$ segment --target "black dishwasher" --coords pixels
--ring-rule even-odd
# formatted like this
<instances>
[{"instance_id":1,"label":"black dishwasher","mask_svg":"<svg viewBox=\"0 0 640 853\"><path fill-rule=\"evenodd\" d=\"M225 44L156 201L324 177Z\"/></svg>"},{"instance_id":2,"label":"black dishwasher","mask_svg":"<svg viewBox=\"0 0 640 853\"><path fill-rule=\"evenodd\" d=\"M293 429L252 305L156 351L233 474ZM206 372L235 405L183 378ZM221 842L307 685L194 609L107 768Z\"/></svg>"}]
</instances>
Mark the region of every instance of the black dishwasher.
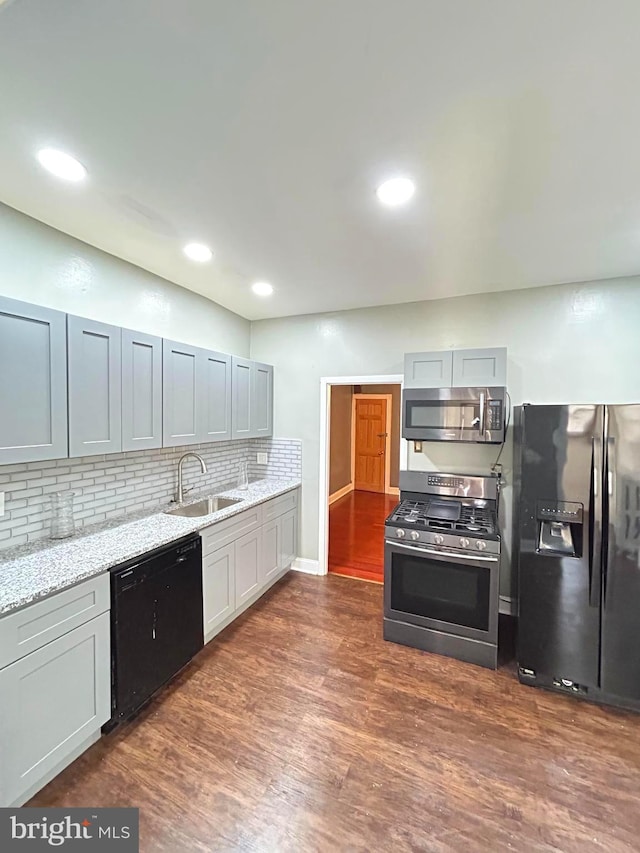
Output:
<instances>
[{"instance_id":1,"label":"black dishwasher","mask_svg":"<svg viewBox=\"0 0 640 853\"><path fill-rule=\"evenodd\" d=\"M111 569L111 657L112 679L112 717L102 728L107 732L140 709L158 689L191 660L204 643L203 620L201 538L197 534L143 555Z\"/></svg>"}]
</instances>

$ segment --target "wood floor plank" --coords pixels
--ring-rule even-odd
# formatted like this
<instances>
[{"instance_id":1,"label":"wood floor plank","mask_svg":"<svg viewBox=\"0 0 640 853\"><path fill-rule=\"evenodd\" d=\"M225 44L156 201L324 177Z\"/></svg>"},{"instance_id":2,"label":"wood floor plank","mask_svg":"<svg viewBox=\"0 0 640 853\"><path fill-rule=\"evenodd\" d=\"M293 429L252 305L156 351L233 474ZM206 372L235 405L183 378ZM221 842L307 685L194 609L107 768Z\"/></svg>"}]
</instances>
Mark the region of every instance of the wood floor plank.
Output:
<instances>
[{"instance_id":1,"label":"wood floor plank","mask_svg":"<svg viewBox=\"0 0 640 853\"><path fill-rule=\"evenodd\" d=\"M640 848L640 716L519 685L511 663L495 672L383 641L381 587L335 576L320 578L291 573L254 607L213 641L137 718L99 741L28 804L40 806L139 806L141 819L142 853L185 853L207 851L297 851L426 851L444 853L512 850L518 853L636 853Z\"/></svg>"}]
</instances>

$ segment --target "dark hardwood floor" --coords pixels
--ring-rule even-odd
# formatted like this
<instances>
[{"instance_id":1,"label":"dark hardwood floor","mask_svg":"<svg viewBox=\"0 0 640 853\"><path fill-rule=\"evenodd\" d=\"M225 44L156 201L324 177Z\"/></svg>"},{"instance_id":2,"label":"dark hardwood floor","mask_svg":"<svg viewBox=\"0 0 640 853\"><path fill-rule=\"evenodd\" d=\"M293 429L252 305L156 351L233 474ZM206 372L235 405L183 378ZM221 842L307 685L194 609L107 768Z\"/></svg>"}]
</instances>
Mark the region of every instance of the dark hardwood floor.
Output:
<instances>
[{"instance_id":1,"label":"dark hardwood floor","mask_svg":"<svg viewBox=\"0 0 640 853\"><path fill-rule=\"evenodd\" d=\"M320 578L291 573L260 602L200 653L193 663L135 721L99 741L28 804L40 806L139 806L141 823L141 851L197 851L453 851L545 851L619 853L640 850L640 717L519 685L510 666L495 672L385 642L381 638L382 587L334 576Z\"/></svg>"},{"instance_id":2,"label":"dark hardwood floor","mask_svg":"<svg viewBox=\"0 0 640 853\"><path fill-rule=\"evenodd\" d=\"M399 501L398 496L362 491L353 491L333 504L329 507L329 549L328 570L332 573L382 583L384 566L384 521Z\"/></svg>"}]
</instances>

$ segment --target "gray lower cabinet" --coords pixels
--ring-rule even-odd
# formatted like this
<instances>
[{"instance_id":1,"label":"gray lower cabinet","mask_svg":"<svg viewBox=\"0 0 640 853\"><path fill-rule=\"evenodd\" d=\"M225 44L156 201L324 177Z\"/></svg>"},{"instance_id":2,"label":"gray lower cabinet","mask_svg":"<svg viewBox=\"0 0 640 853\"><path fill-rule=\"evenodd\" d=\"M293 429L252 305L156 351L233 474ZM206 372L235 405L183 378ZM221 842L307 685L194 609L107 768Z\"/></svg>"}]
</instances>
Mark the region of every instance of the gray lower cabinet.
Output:
<instances>
[{"instance_id":1,"label":"gray lower cabinet","mask_svg":"<svg viewBox=\"0 0 640 853\"><path fill-rule=\"evenodd\" d=\"M237 609L257 593L262 585L263 581L261 528L245 535L235 543L235 604Z\"/></svg>"},{"instance_id":2,"label":"gray lower cabinet","mask_svg":"<svg viewBox=\"0 0 640 853\"><path fill-rule=\"evenodd\" d=\"M199 442L199 433L197 383L200 348L163 339L163 447L192 444Z\"/></svg>"},{"instance_id":3,"label":"gray lower cabinet","mask_svg":"<svg viewBox=\"0 0 640 853\"><path fill-rule=\"evenodd\" d=\"M100 727L110 717L110 613L105 612L0 670L0 805L21 804L72 760L99 735Z\"/></svg>"},{"instance_id":4,"label":"gray lower cabinet","mask_svg":"<svg viewBox=\"0 0 640 853\"><path fill-rule=\"evenodd\" d=\"M453 371L453 350L428 352L406 353L404 359L404 388L451 387Z\"/></svg>"},{"instance_id":5,"label":"gray lower cabinet","mask_svg":"<svg viewBox=\"0 0 640 853\"><path fill-rule=\"evenodd\" d=\"M160 448L162 444L162 339L151 335L123 329L122 334L122 451Z\"/></svg>"},{"instance_id":6,"label":"gray lower cabinet","mask_svg":"<svg viewBox=\"0 0 640 853\"><path fill-rule=\"evenodd\" d=\"M203 557L203 609L204 615L203 622L205 639L220 625L224 623L235 611L235 544L233 543Z\"/></svg>"},{"instance_id":7,"label":"gray lower cabinet","mask_svg":"<svg viewBox=\"0 0 640 853\"><path fill-rule=\"evenodd\" d=\"M67 342L66 317L64 313L6 298L0 298L0 465L68 457L67 418Z\"/></svg>"},{"instance_id":8,"label":"gray lower cabinet","mask_svg":"<svg viewBox=\"0 0 640 853\"><path fill-rule=\"evenodd\" d=\"M68 355L69 435L69 456L75 457L117 452L121 450L122 435L121 416L122 411L121 390L121 328L83 318L67 315Z\"/></svg>"},{"instance_id":9,"label":"gray lower cabinet","mask_svg":"<svg viewBox=\"0 0 640 853\"><path fill-rule=\"evenodd\" d=\"M262 534L263 572L265 581L268 581L275 577L283 566L281 561L282 553L281 540L282 542L281 519L276 519L263 525Z\"/></svg>"},{"instance_id":10,"label":"gray lower cabinet","mask_svg":"<svg viewBox=\"0 0 640 853\"><path fill-rule=\"evenodd\" d=\"M200 531L203 544L203 614L205 642L208 642L285 573L297 555L298 525L298 490L293 490Z\"/></svg>"},{"instance_id":11,"label":"gray lower cabinet","mask_svg":"<svg viewBox=\"0 0 640 853\"><path fill-rule=\"evenodd\" d=\"M231 356L213 351L201 350L200 357L200 372L199 376L200 386L197 392L201 399L199 441L206 442L229 440L232 436L232 360Z\"/></svg>"},{"instance_id":12,"label":"gray lower cabinet","mask_svg":"<svg viewBox=\"0 0 640 853\"><path fill-rule=\"evenodd\" d=\"M459 350L453 350L453 376L452 383L453 387L506 386L507 347L486 348Z\"/></svg>"},{"instance_id":13,"label":"gray lower cabinet","mask_svg":"<svg viewBox=\"0 0 640 853\"><path fill-rule=\"evenodd\" d=\"M279 558L279 565L280 569L290 566L296 557L298 552L298 509L296 508L288 512L279 519L281 531Z\"/></svg>"}]
</instances>

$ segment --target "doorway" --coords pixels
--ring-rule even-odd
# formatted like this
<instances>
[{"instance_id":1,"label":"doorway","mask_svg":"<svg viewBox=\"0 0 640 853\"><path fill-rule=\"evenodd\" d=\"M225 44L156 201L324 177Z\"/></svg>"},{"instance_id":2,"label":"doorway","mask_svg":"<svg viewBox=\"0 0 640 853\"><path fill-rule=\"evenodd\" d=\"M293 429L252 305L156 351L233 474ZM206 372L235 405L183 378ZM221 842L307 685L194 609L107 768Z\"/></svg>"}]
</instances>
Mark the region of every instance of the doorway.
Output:
<instances>
[{"instance_id":1,"label":"doorway","mask_svg":"<svg viewBox=\"0 0 640 853\"><path fill-rule=\"evenodd\" d=\"M328 525L327 570L331 573L382 583L384 567L384 522L399 499L401 386L399 382L377 383L329 385L329 432L327 445L329 486L327 495Z\"/></svg>"}]
</instances>

